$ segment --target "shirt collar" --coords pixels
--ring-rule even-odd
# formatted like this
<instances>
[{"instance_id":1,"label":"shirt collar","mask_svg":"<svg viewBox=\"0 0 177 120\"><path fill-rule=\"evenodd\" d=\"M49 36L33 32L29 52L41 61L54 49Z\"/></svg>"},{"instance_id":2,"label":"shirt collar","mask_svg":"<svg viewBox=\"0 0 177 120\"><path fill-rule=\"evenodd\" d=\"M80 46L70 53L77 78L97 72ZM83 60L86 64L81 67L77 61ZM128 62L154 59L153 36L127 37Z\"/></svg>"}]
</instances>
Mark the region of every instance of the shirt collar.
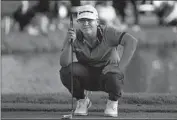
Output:
<instances>
[{"instance_id":1,"label":"shirt collar","mask_svg":"<svg viewBox=\"0 0 177 120\"><path fill-rule=\"evenodd\" d=\"M88 43L86 39L83 38L83 43ZM96 40L97 43L101 43L99 39L98 40L98 36Z\"/></svg>"}]
</instances>

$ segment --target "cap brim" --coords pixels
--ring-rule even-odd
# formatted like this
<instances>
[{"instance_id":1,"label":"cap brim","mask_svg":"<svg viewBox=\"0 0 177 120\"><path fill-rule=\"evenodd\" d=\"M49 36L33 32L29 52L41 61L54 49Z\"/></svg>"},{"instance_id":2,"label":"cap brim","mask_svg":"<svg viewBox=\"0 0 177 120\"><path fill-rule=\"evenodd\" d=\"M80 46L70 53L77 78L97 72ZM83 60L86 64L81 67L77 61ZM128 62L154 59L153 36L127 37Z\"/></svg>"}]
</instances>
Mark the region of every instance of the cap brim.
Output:
<instances>
[{"instance_id":1,"label":"cap brim","mask_svg":"<svg viewBox=\"0 0 177 120\"><path fill-rule=\"evenodd\" d=\"M78 15L77 20L84 18L90 19L94 19L92 20L99 18L93 14L81 14L83 15Z\"/></svg>"},{"instance_id":2,"label":"cap brim","mask_svg":"<svg viewBox=\"0 0 177 120\"><path fill-rule=\"evenodd\" d=\"M78 17L77 20L84 18L96 20L98 18L92 17L88 16L90 17L86 16L80 16L82 17Z\"/></svg>"}]
</instances>

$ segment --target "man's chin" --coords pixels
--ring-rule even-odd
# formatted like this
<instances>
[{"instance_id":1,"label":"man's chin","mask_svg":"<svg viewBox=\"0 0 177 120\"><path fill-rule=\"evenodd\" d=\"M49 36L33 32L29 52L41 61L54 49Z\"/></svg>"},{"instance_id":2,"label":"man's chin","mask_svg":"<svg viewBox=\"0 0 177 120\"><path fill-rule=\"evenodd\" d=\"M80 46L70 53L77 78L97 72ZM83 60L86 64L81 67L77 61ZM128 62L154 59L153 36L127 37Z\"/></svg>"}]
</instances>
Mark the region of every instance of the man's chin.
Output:
<instances>
[{"instance_id":1,"label":"man's chin","mask_svg":"<svg viewBox=\"0 0 177 120\"><path fill-rule=\"evenodd\" d=\"M91 30L86 29L82 31L86 34L90 34L91 32Z\"/></svg>"}]
</instances>

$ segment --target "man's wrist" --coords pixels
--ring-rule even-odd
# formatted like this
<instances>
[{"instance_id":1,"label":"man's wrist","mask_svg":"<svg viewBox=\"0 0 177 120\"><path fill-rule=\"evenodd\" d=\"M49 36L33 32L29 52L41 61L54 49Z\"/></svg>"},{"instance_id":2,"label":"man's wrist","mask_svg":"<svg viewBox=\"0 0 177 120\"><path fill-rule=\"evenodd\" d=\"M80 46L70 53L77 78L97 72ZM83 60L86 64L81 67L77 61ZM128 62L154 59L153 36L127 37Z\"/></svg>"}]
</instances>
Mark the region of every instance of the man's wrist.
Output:
<instances>
[{"instance_id":1,"label":"man's wrist","mask_svg":"<svg viewBox=\"0 0 177 120\"><path fill-rule=\"evenodd\" d=\"M125 66L124 66L120 64L118 65L120 66L118 66L121 72L124 72L125 70Z\"/></svg>"}]
</instances>

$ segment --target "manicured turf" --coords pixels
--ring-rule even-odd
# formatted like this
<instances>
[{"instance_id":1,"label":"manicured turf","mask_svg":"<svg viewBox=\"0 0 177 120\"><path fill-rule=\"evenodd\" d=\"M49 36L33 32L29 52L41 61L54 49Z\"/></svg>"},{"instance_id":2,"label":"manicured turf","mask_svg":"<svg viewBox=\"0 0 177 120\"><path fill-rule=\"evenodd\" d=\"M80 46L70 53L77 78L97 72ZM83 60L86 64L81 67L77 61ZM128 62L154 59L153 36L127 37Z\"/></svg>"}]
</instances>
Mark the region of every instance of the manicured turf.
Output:
<instances>
[{"instance_id":1,"label":"manicured turf","mask_svg":"<svg viewBox=\"0 0 177 120\"><path fill-rule=\"evenodd\" d=\"M71 111L71 100L72 100L70 95L65 93L60 93L58 94L16 94L2 95L2 104L1 109L3 112L16 111L36 111L55 112L66 112ZM169 113L173 113L177 112L177 95L171 94L158 94L138 93L124 93L123 97L119 100L119 112L123 113L142 112L150 112ZM90 98L92 102L92 107L88 110L91 112L103 112L105 108L107 97L108 96L104 93L100 92L93 93L89 95L89 99ZM74 109L76 106L76 101L74 98Z\"/></svg>"},{"instance_id":2,"label":"manicured turf","mask_svg":"<svg viewBox=\"0 0 177 120\"><path fill-rule=\"evenodd\" d=\"M69 94L65 93L58 93L54 94L54 93L52 94L16 94L2 95L1 101L3 102L1 103L31 103L48 104L70 104L71 102L71 97ZM173 94L158 94L152 93L154 94L142 93L124 93L122 98L119 101L120 104L144 104L148 105L159 104L177 104L177 95ZM105 103L108 95L102 92L94 92L89 95L90 98L94 104L101 104Z\"/></svg>"}]
</instances>

